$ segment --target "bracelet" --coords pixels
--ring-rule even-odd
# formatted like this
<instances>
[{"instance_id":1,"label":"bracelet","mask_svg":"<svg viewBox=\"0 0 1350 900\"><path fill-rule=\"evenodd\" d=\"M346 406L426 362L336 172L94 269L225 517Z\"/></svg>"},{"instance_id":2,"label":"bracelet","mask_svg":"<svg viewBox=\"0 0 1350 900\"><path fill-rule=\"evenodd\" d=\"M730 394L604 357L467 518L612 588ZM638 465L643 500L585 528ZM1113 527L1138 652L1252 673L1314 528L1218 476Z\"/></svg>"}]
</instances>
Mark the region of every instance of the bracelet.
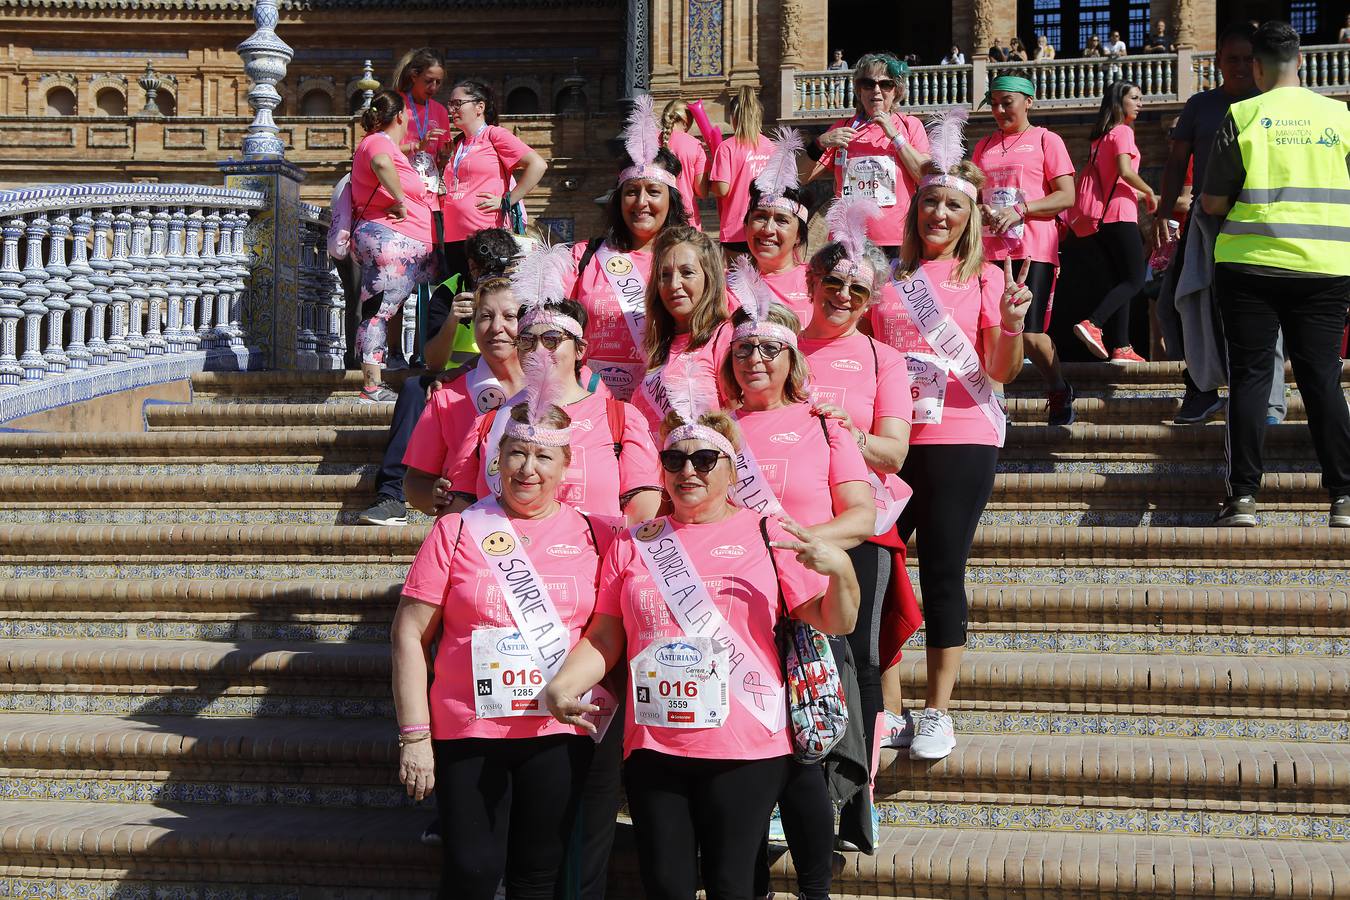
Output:
<instances>
[{"instance_id":1,"label":"bracelet","mask_svg":"<svg viewBox=\"0 0 1350 900\"><path fill-rule=\"evenodd\" d=\"M1028 210L1027 204L1020 200L1014 203L1012 208L1018 215L1021 220L1025 222L1027 216Z\"/></svg>"},{"instance_id":2,"label":"bracelet","mask_svg":"<svg viewBox=\"0 0 1350 900\"><path fill-rule=\"evenodd\" d=\"M412 735L401 735L398 739L398 743L401 748L417 743L424 742L430 740L430 731L417 733Z\"/></svg>"},{"instance_id":3,"label":"bracelet","mask_svg":"<svg viewBox=\"0 0 1350 900\"><path fill-rule=\"evenodd\" d=\"M430 732L430 724L414 724L399 727L399 733L402 735L412 734L422 732Z\"/></svg>"},{"instance_id":4,"label":"bracelet","mask_svg":"<svg viewBox=\"0 0 1350 900\"><path fill-rule=\"evenodd\" d=\"M1008 331L1000 322L1000 328L1003 335L1010 337L1019 337L1023 335L1024 331L1024 327L1016 331Z\"/></svg>"},{"instance_id":5,"label":"bracelet","mask_svg":"<svg viewBox=\"0 0 1350 900\"><path fill-rule=\"evenodd\" d=\"M855 439L859 449L865 449L868 442L868 433L861 429L857 429Z\"/></svg>"},{"instance_id":6,"label":"bracelet","mask_svg":"<svg viewBox=\"0 0 1350 900\"><path fill-rule=\"evenodd\" d=\"M897 151L901 150L902 148L906 146L908 142L904 136L898 132L892 139L891 137L891 142Z\"/></svg>"}]
</instances>

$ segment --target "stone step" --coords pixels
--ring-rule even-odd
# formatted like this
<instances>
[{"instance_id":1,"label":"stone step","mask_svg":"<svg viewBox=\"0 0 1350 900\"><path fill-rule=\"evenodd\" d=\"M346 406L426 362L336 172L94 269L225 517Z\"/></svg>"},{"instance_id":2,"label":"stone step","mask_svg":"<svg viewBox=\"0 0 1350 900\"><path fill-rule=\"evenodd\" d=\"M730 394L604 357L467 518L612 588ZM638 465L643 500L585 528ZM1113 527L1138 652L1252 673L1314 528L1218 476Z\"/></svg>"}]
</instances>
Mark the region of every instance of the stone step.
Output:
<instances>
[{"instance_id":1,"label":"stone step","mask_svg":"<svg viewBox=\"0 0 1350 900\"><path fill-rule=\"evenodd\" d=\"M1112 396L1104 398L1079 396L1074 403L1076 422L1072 429L1087 424L1171 424L1180 406L1182 396ZM1016 423L1037 424L1045 421L1046 403L1042 396L1008 396L1006 403L1010 419ZM1307 415L1301 396L1295 395L1287 399L1286 423L1306 423ZM1221 413L1216 416L1217 421L1224 422L1225 415Z\"/></svg>"},{"instance_id":2,"label":"stone step","mask_svg":"<svg viewBox=\"0 0 1350 900\"><path fill-rule=\"evenodd\" d=\"M191 379L193 403L231 403L243 400L283 404L298 403L321 403L334 399L354 401L364 385L363 374L358 370L334 372L196 372ZM390 373L390 380L403 380L397 377L400 373Z\"/></svg>"},{"instance_id":3,"label":"stone step","mask_svg":"<svg viewBox=\"0 0 1350 900\"><path fill-rule=\"evenodd\" d=\"M354 400L350 402L318 403L230 403L159 405L147 408L145 414L146 427L153 430L187 430L225 428L263 428L388 427L392 417L393 403L361 403Z\"/></svg>"},{"instance_id":4,"label":"stone step","mask_svg":"<svg viewBox=\"0 0 1350 900\"><path fill-rule=\"evenodd\" d=\"M245 723L226 719L144 716L130 717L19 714L0 716L0 799L175 803L388 808L410 804L397 779L398 755L395 720L262 719Z\"/></svg>"},{"instance_id":5,"label":"stone step","mask_svg":"<svg viewBox=\"0 0 1350 900\"><path fill-rule=\"evenodd\" d=\"M143 716L176 715L220 717L242 716L362 719L381 718L391 714L389 646L379 643L322 643L17 639L0 642L0 712Z\"/></svg>"}]
</instances>

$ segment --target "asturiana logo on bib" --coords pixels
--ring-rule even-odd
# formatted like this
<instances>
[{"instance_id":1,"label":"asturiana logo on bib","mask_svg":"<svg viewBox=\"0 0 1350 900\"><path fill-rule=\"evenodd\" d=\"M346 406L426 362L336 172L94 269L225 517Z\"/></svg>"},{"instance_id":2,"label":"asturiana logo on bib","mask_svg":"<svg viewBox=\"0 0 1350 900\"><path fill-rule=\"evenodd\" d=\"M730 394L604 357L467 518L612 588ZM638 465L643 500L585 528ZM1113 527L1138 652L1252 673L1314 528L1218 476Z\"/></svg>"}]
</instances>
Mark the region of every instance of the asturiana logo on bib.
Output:
<instances>
[{"instance_id":1,"label":"asturiana logo on bib","mask_svg":"<svg viewBox=\"0 0 1350 900\"><path fill-rule=\"evenodd\" d=\"M696 647L683 643L673 643L659 649L655 655L656 660L664 665L679 667L687 667L696 665L702 661L703 655Z\"/></svg>"},{"instance_id":2,"label":"asturiana logo on bib","mask_svg":"<svg viewBox=\"0 0 1350 900\"><path fill-rule=\"evenodd\" d=\"M581 552L580 548L569 544L556 544L547 548L546 552L555 557L568 558L578 556Z\"/></svg>"},{"instance_id":3,"label":"asturiana logo on bib","mask_svg":"<svg viewBox=\"0 0 1350 900\"><path fill-rule=\"evenodd\" d=\"M784 444L797 443L802 439L800 434L793 431L792 432L778 433L770 436L770 442L775 443Z\"/></svg>"},{"instance_id":4,"label":"asturiana logo on bib","mask_svg":"<svg viewBox=\"0 0 1350 900\"><path fill-rule=\"evenodd\" d=\"M740 545L729 544L716 547L709 551L711 556L719 558L737 558L743 556L746 552L744 547Z\"/></svg>"},{"instance_id":5,"label":"asturiana logo on bib","mask_svg":"<svg viewBox=\"0 0 1350 900\"><path fill-rule=\"evenodd\" d=\"M514 632L499 640L497 647L498 652L504 655L513 656L527 656L531 654L528 646L521 637L519 632Z\"/></svg>"},{"instance_id":6,"label":"asturiana logo on bib","mask_svg":"<svg viewBox=\"0 0 1350 900\"><path fill-rule=\"evenodd\" d=\"M843 371L854 372L858 372L862 370L862 365L855 360L845 359L839 359L834 361L830 364L832 368Z\"/></svg>"}]
</instances>

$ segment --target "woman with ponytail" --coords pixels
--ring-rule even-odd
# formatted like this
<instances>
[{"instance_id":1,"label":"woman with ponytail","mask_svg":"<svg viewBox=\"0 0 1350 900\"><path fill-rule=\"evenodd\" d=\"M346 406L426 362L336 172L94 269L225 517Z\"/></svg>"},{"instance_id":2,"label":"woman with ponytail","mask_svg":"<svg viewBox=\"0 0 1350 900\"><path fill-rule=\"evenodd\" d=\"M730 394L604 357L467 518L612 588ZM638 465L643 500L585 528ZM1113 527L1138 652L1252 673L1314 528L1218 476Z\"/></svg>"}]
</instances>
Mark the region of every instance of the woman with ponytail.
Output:
<instances>
[{"instance_id":1,"label":"woman with ponytail","mask_svg":"<svg viewBox=\"0 0 1350 900\"><path fill-rule=\"evenodd\" d=\"M432 191L438 190L440 165L437 161L442 149L450 140L450 126L448 112L444 105L433 99L440 89L445 77L443 61L433 49L425 47L408 51L400 60L394 71L393 83L410 113L410 128L401 148Z\"/></svg>"},{"instance_id":2,"label":"woman with ponytail","mask_svg":"<svg viewBox=\"0 0 1350 900\"><path fill-rule=\"evenodd\" d=\"M401 149L409 128L410 114L400 94L388 90L377 93L361 117L367 133L354 153L351 178L352 216L352 254L360 269L359 301L363 304L377 294L382 296L377 313L362 320L356 333L356 345L361 357L364 385L360 398L364 402L394 402L397 395L380 384L387 345L387 324L419 283L427 282L434 274L432 211L426 186Z\"/></svg>"},{"instance_id":3,"label":"woman with ponytail","mask_svg":"<svg viewBox=\"0 0 1350 900\"><path fill-rule=\"evenodd\" d=\"M673 154L680 163L681 171L676 180L689 225L701 231L701 221L695 198L706 195L705 176L709 157L702 143L690 134L692 119L688 103L678 98L667 103L661 118L661 144Z\"/></svg>"},{"instance_id":4,"label":"woman with ponytail","mask_svg":"<svg viewBox=\"0 0 1350 900\"><path fill-rule=\"evenodd\" d=\"M754 87L747 85L741 87L729 102L728 109L734 132L732 138L722 142L714 153L708 174L709 192L717 198L720 223L720 238L724 250L730 253L749 253L745 223L749 200L749 190L752 182L765 168L774 150L772 142L761 133L763 110Z\"/></svg>"}]
</instances>

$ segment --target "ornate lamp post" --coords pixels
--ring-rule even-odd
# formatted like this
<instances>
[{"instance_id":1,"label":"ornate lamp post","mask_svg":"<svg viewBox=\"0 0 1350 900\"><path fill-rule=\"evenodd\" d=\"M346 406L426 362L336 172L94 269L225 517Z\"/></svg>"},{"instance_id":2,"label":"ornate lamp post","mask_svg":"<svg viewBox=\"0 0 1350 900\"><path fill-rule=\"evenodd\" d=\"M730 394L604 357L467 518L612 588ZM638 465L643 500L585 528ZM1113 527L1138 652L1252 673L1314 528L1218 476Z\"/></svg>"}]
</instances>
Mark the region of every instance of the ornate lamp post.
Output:
<instances>
[{"instance_id":1,"label":"ornate lamp post","mask_svg":"<svg viewBox=\"0 0 1350 900\"><path fill-rule=\"evenodd\" d=\"M288 65L294 54L292 48L278 37L274 30L278 22L277 0L256 0L254 13L255 33L238 45L237 52L243 60L245 71L254 84L246 96L255 116L242 142L244 160L284 160L285 144L278 136L278 128L273 118L273 111L280 103L282 99L275 85L285 77Z\"/></svg>"},{"instance_id":2,"label":"ornate lamp post","mask_svg":"<svg viewBox=\"0 0 1350 900\"><path fill-rule=\"evenodd\" d=\"M374 76L372 60L368 59L364 61L363 76L355 85L362 91L363 102L358 112L363 112L368 109L373 99L374 93L380 88L381 84Z\"/></svg>"}]
</instances>

